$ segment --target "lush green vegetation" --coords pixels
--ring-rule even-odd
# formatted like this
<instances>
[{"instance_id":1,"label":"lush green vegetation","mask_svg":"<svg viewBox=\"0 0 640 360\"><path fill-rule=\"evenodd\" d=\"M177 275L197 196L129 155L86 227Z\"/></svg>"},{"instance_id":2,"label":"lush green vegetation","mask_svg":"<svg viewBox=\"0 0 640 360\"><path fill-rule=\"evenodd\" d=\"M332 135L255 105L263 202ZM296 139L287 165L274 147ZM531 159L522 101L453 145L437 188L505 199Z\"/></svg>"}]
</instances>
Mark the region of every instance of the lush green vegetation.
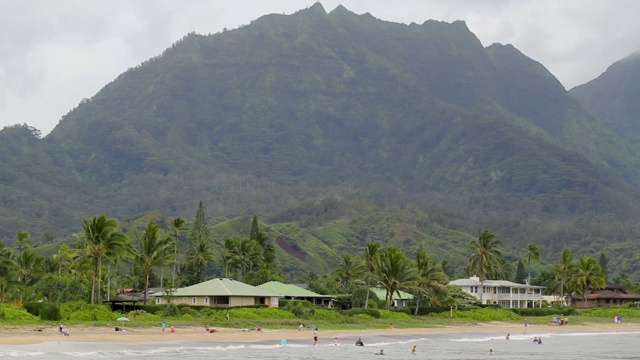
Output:
<instances>
[{"instance_id":1,"label":"lush green vegetation","mask_svg":"<svg viewBox=\"0 0 640 360\"><path fill-rule=\"evenodd\" d=\"M356 15L341 7L328 14L318 4L291 16L269 15L233 31L210 35L189 34L156 57L127 71L63 117L54 131L43 138L38 130L22 124L0 130L0 238L7 247L19 240L19 231L32 233L34 247L2 252L8 261L0 277L0 296L3 301L25 301L45 296L51 301L99 299L110 289L192 283L213 275L235 276L252 283L281 278L321 283L341 263L348 267L345 256L360 254L372 241L384 246L389 291L406 285L415 271L423 284L439 284L421 265L403 274L390 265L410 262L423 248L449 277L465 274L468 244L480 229L491 229L503 240L504 270L523 259L532 277L543 276L550 263L568 246L581 258L606 252L610 275L632 286L640 273L636 239L640 237L639 144L626 142L580 107L546 69L511 46L496 44L485 48L463 22L401 25ZM99 247L119 241L88 233L96 214L108 214L122 221L105 227L139 242L130 248L102 253ZM257 236L246 224L253 213L261 215L264 236ZM530 256L522 259L522 250L532 243L538 244L541 262ZM369 261L366 282L375 281ZM317 287L334 292L329 280ZM191 218L200 200L194 221L176 221ZM163 256L151 255L161 247ZM347 272L341 281L349 285ZM93 247L92 261L86 254Z\"/></svg>"}]
</instances>

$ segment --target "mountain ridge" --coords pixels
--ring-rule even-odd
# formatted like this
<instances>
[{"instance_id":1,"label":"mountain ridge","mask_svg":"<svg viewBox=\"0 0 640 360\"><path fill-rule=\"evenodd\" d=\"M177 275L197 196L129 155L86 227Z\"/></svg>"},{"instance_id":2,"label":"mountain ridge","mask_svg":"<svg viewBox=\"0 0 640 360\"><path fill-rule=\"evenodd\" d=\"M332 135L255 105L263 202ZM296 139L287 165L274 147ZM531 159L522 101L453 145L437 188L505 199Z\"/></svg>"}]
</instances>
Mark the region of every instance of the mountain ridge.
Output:
<instances>
[{"instance_id":1,"label":"mountain ridge","mask_svg":"<svg viewBox=\"0 0 640 360\"><path fill-rule=\"evenodd\" d=\"M58 196L46 206L63 217L104 213L124 219L155 210L186 217L199 199L207 203L211 218L221 221L256 213L277 228L293 223L304 230L294 240L274 231L283 244L307 246L304 237L329 223L344 221L395 207L417 207L416 216L436 228L445 224L473 233L480 227L492 227L509 239L508 247L515 249L532 238L556 253L558 235L575 224L587 224L583 232L597 234L608 218L624 224L640 215L637 169L639 158L635 145L624 141L581 107L544 66L509 45L484 46L462 21L451 23L432 21L409 25L386 22L339 7L328 13L318 4L291 15L266 15L245 26L212 36L189 34L155 58L125 72L70 112L46 138L31 140L22 127L0 131L36 155L17 158L10 142L0 142L0 159L12 159L11 165L0 170L0 188L22 194L24 209L5 199L0 204L0 213L20 222L0 222L0 236L7 238L32 223L44 231L69 231L80 226L81 218L58 223L33 211L47 194L31 192L34 187L49 189ZM50 168L34 167L29 163L37 154ZM320 243L308 247L319 267L326 267L314 251ZM17 175L31 169L31 182L20 181ZM337 203L315 200L328 193ZM421 243L438 242L418 234ZM623 242L629 234L615 233ZM427 222L427 216L441 220ZM536 228L541 235L530 235Z\"/></svg>"}]
</instances>

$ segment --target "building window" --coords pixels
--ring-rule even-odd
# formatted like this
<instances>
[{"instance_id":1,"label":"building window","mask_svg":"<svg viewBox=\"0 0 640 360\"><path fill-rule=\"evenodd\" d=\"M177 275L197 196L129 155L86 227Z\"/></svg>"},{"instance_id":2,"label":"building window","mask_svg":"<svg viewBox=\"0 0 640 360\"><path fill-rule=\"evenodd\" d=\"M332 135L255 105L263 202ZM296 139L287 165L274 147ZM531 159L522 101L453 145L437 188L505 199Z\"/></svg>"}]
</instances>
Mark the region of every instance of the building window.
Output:
<instances>
[{"instance_id":1,"label":"building window","mask_svg":"<svg viewBox=\"0 0 640 360\"><path fill-rule=\"evenodd\" d=\"M198 298L194 297L192 299L192 304L197 304L197 299Z\"/></svg>"},{"instance_id":2,"label":"building window","mask_svg":"<svg viewBox=\"0 0 640 360\"><path fill-rule=\"evenodd\" d=\"M162 303L162 299L160 297L156 297L156 304L160 304Z\"/></svg>"},{"instance_id":3,"label":"building window","mask_svg":"<svg viewBox=\"0 0 640 360\"><path fill-rule=\"evenodd\" d=\"M186 302L187 301L187 297L183 297L183 301Z\"/></svg>"},{"instance_id":4,"label":"building window","mask_svg":"<svg viewBox=\"0 0 640 360\"><path fill-rule=\"evenodd\" d=\"M205 297L204 299L204 303L207 304L209 304L209 297Z\"/></svg>"},{"instance_id":5,"label":"building window","mask_svg":"<svg viewBox=\"0 0 640 360\"><path fill-rule=\"evenodd\" d=\"M213 297L213 304L218 305L229 305L229 297L227 296L216 296L218 297Z\"/></svg>"}]
</instances>

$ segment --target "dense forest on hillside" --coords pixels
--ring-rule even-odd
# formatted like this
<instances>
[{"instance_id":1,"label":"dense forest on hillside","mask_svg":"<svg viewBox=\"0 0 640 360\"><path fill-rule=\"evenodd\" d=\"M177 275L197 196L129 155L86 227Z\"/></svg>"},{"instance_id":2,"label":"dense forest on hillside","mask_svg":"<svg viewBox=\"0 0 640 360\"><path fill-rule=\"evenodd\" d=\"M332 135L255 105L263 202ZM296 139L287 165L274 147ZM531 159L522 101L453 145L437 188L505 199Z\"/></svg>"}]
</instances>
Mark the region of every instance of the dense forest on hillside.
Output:
<instances>
[{"instance_id":1,"label":"dense forest on hillside","mask_svg":"<svg viewBox=\"0 0 640 360\"><path fill-rule=\"evenodd\" d=\"M625 136L571 96L545 67L510 45L494 44L485 48L461 20L451 23L432 21L407 25L381 21L368 14L357 15L340 6L328 13L318 4L291 15L267 15L237 29L210 35L189 34L158 56L126 72L71 110L47 137L25 124L0 130L0 238L7 244L13 243L19 230L28 230L38 246L70 241L71 234L81 231L82 220L102 213L126 223L154 212L190 220L199 201L205 204L215 243L222 247L229 223L258 213L287 272L328 271L344 252L358 252L370 241L402 246L409 253L424 245L436 258L459 264L464 255L459 246L488 228L495 232L504 244L507 260L516 262L527 243L536 242L547 262L569 246L579 255L608 254L613 272L638 274L635 247L638 238L640 146L634 137Z\"/></svg>"}]
</instances>

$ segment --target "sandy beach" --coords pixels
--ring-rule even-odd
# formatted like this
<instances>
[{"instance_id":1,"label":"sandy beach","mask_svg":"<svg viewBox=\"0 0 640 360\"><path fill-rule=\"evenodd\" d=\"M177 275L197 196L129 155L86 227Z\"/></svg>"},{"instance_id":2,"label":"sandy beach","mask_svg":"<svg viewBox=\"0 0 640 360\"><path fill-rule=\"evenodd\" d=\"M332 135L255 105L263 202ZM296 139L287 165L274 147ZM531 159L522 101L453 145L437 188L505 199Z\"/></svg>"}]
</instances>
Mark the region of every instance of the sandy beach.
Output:
<instances>
[{"instance_id":1,"label":"sandy beach","mask_svg":"<svg viewBox=\"0 0 640 360\"><path fill-rule=\"evenodd\" d=\"M0 344L14 345L27 344L34 344L53 341L62 342L103 342L126 343L207 340L222 342L248 342L264 340L297 339L312 338L313 332L308 330L300 331L296 329L288 330L278 330L264 329L260 332L229 328L215 328L219 331L215 333L207 333L203 327L185 327L177 328L176 332L162 331L161 327L153 328L137 328L133 326L127 327L125 332L117 332L112 328L103 327L69 326L64 328L69 331L70 336L59 335L57 327L52 326L35 328L31 327L1 326L0 331ZM492 322L459 326L428 328L377 329L373 330L322 330L318 332L319 339L329 342L335 337L363 337L374 335L392 335L460 332L480 332L506 334L524 333L525 329L522 324ZM537 333L560 332L593 331L609 332L614 331L640 331L640 324L631 323L615 324L604 324L557 326L529 325L526 332L533 336Z\"/></svg>"}]
</instances>

